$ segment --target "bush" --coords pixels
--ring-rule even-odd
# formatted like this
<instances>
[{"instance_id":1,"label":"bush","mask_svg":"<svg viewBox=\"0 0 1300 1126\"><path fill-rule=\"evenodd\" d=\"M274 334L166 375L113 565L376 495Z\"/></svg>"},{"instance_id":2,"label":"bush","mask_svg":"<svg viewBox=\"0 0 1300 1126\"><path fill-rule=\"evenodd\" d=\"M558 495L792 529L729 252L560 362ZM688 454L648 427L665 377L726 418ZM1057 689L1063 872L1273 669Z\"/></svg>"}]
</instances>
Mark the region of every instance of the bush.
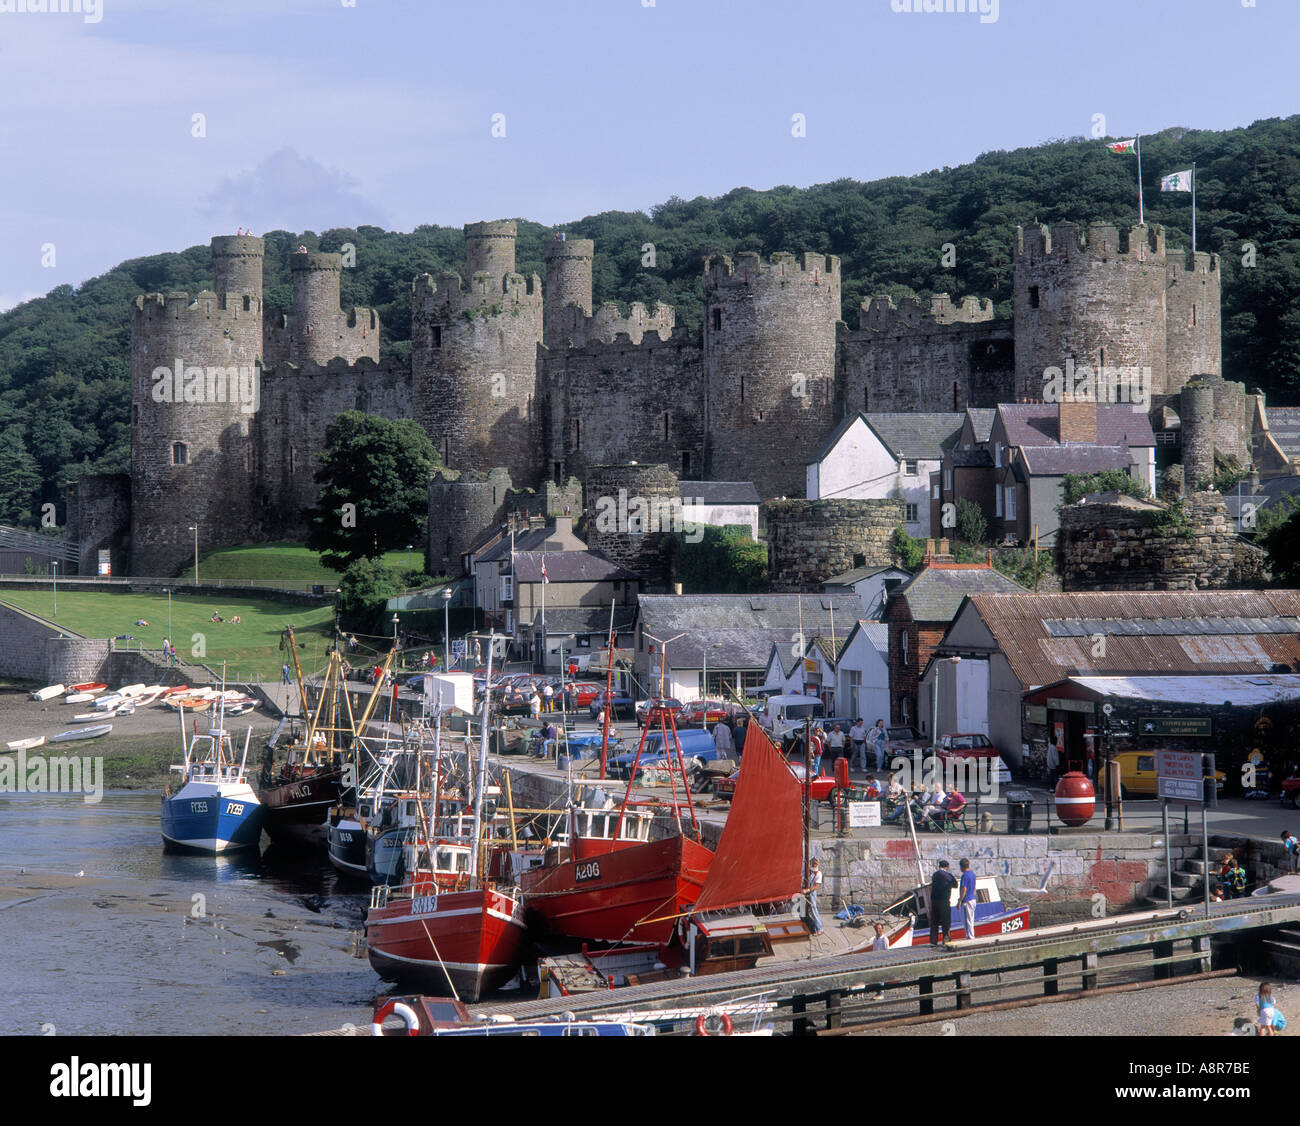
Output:
<instances>
[{"instance_id":1,"label":"bush","mask_svg":"<svg viewBox=\"0 0 1300 1126\"><path fill-rule=\"evenodd\" d=\"M985 544L987 533L987 521L979 505L967 498L960 498L957 502L957 530L961 539L975 548Z\"/></svg>"},{"instance_id":2,"label":"bush","mask_svg":"<svg viewBox=\"0 0 1300 1126\"><path fill-rule=\"evenodd\" d=\"M362 558L349 565L340 579L338 598L339 615L345 628L366 628L383 608L383 602L403 592L401 576L396 570L374 560Z\"/></svg>"},{"instance_id":3,"label":"bush","mask_svg":"<svg viewBox=\"0 0 1300 1126\"><path fill-rule=\"evenodd\" d=\"M1103 492L1116 492L1142 500L1151 500L1149 491L1143 483L1121 470L1106 470L1093 474L1066 474L1063 483L1063 503L1068 505L1077 503L1084 495Z\"/></svg>"},{"instance_id":4,"label":"bush","mask_svg":"<svg viewBox=\"0 0 1300 1126\"><path fill-rule=\"evenodd\" d=\"M925 546L922 540L909 536L904 527L900 525L895 531L891 546L902 567L912 571L919 569L925 559Z\"/></svg>"},{"instance_id":5,"label":"bush","mask_svg":"<svg viewBox=\"0 0 1300 1126\"><path fill-rule=\"evenodd\" d=\"M678 549L678 575L685 593L755 593L767 590L767 547L750 538L749 527L742 525L729 525L724 527L704 526L701 540L693 543L683 538Z\"/></svg>"}]
</instances>

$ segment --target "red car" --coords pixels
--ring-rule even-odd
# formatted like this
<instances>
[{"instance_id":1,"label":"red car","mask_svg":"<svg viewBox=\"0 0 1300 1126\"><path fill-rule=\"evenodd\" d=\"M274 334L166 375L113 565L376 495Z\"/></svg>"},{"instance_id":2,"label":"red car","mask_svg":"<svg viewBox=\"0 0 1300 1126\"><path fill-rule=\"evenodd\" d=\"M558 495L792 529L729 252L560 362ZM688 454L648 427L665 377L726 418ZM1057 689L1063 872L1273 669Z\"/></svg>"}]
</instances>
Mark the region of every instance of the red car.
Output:
<instances>
[{"instance_id":1,"label":"red car","mask_svg":"<svg viewBox=\"0 0 1300 1126\"><path fill-rule=\"evenodd\" d=\"M715 724L725 718L730 718L731 710L724 702L713 700L697 700L685 705L676 717L678 722L693 725L707 724L710 728Z\"/></svg>"},{"instance_id":2,"label":"red car","mask_svg":"<svg viewBox=\"0 0 1300 1126\"><path fill-rule=\"evenodd\" d=\"M675 722L683 706L680 701L674 698L650 698L637 703L635 711L638 725L644 727L649 716L651 708L665 708L673 714Z\"/></svg>"},{"instance_id":3,"label":"red car","mask_svg":"<svg viewBox=\"0 0 1300 1126\"><path fill-rule=\"evenodd\" d=\"M834 776L823 773L813 778L809 788L810 801L828 801L835 786ZM729 800L733 799L740 772L738 769L728 777L714 782L714 795ZM804 779L804 765L800 762L787 762L788 767L801 784Z\"/></svg>"},{"instance_id":4,"label":"red car","mask_svg":"<svg viewBox=\"0 0 1300 1126\"><path fill-rule=\"evenodd\" d=\"M1300 775L1284 779L1281 783L1281 799L1284 804L1290 802L1295 808L1300 809Z\"/></svg>"},{"instance_id":5,"label":"red car","mask_svg":"<svg viewBox=\"0 0 1300 1126\"><path fill-rule=\"evenodd\" d=\"M571 687L574 693L575 707L582 708L588 708L597 695L604 691L604 686L590 681L575 681L566 683L566 687Z\"/></svg>"}]
</instances>

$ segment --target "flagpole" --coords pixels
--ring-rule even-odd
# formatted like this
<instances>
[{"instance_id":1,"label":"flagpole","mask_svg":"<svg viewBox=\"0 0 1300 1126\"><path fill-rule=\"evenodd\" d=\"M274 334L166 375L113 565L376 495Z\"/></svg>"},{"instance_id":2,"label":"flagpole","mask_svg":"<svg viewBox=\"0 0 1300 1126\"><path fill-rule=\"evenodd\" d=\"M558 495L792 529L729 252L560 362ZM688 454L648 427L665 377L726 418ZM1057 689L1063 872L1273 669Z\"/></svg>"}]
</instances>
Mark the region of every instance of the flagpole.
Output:
<instances>
[{"instance_id":1,"label":"flagpole","mask_svg":"<svg viewBox=\"0 0 1300 1126\"><path fill-rule=\"evenodd\" d=\"M1192 245L1193 255L1195 255L1197 242L1196 235L1196 165L1194 161L1192 168Z\"/></svg>"},{"instance_id":2,"label":"flagpole","mask_svg":"<svg viewBox=\"0 0 1300 1126\"><path fill-rule=\"evenodd\" d=\"M1141 160L1140 147L1140 134L1135 134L1135 150L1137 158L1137 172L1139 192L1139 225L1145 225L1144 212L1144 205Z\"/></svg>"}]
</instances>

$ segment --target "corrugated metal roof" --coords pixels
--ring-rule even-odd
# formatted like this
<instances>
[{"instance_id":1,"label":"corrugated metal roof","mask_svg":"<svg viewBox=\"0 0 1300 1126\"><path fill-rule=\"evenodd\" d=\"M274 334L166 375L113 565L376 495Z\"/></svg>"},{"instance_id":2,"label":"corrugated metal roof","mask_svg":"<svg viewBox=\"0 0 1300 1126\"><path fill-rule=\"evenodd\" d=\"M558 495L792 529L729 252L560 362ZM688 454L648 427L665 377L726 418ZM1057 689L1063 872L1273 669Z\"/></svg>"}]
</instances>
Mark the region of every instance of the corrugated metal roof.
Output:
<instances>
[{"instance_id":1,"label":"corrugated metal roof","mask_svg":"<svg viewBox=\"0 0 1300 1126\"><path fill-rule=\"evenodd\" d=\"M1114 677L1071 677L1071 682L1102 695L1154 702L1218 705L1228 701L1237 706L1250 706L1285 700L1300 699L1300 675L1292 674L1249 675Z\"/></svg>"},{"instance_id":2,"label":"corrugated metal roof","mask_svg":"<svg viewBox=\"0 0 1300 1126\"><path fill-rule=\"evenodd\" d=\"M1300 669L1300 591L1290 590L1187 592L1086 592L1066 594L973 594L969 600L1020 681L1027 686L1048 684L1074 675L1168 673L1266 673L1275 663Z\"/></svg>"}]
</instances>

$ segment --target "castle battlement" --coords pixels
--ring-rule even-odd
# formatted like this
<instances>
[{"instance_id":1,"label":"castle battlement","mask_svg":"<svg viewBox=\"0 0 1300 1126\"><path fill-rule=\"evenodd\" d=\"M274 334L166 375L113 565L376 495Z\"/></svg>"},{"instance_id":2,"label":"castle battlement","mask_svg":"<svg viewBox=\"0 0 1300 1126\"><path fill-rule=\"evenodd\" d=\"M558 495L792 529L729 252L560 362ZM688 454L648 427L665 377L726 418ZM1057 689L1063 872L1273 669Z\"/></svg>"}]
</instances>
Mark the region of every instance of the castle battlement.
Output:
<instances>
[{"instance_id":1,"label":"castle battlement","mask_svg":"<svg viewBox=\"0 0 1300 1126\"><path fill-rule=\"evenodd\" d=\"M1075 259L1083 261L1123 258L1136 262L1146 262L1165 257L1165 231L1162 225L1134 225L1129 229L1126 246L1122 245L1119 228L1112 224L1090 223L1085 234L1076 223L1062 221L1049 228L1041 224L1028 227L1018 227L1012 255L1017 262L1048 258L1065 262Z\"/></svg>"},{"instance_id":2,"label":"castle battlement","mask_svg":"<svg viewBox=\"0 0 1300 1126\"><path fill-rule=\"evenodd\" d=\"M904 298L896 305L890 297L881 295L862 301L859 329L887 334L919 331L956 324L970 324L991 321L994 316L992 300L966 296L955 306L947 293L932 296L927 309L915 298Z\"/></svg>"},{"instance_id":3,"label":"castle battlement","mask_svg":"<svg viewBox=\"0 0 1300 1126\"><path fill-rule=\"evenodd\" d=\"M1166 253L1166 258L1170 283L1173 283L1178 272L1201 274L1216 277L1220 276L1220 259L1218 254L1199 251L1193 253L1181 248L1169 248Z\"/></svg>"},{"instance_id":4,"label":"castle battlement","mask_svg":"<svg viewBox=\"0 0 1300 1126\"><path fill-rule=\"evenodd\" d=\"M705 277L706 285L718 288L777 283L784 284L797 279L807 284L817 285L827 281L838 284L840 279L840 259L835 256L812 253L805 253L798 257L789 252L773 252L768 263L764 263L759 254L747 251L737 254L735 261L725 255L714 255L706 263Z\"/></svg>"},{"instance_id":5,"label":"castle battlement","mask_svg":"<svg viewBox=\"0 0 1300 1126\"><path fill-rule=\"evenodd\" d=\"M265 370L264 379L269 382L278 379L300 378L305 379L350 377L355 376L363 377L383 374L409 376L409 367L401 361L389 358L376 360L367 355L350 362L344 357L335 357L324 363L311 360L300 362L281 362Z\"/></svg>"},{"instance_id":6,"label":"castle battlement","mask_svg":"<svg viewBox=\"0 0 1300 1126\"><path fill-rule=\"evenodd\" d=\"M674 307L657 301L651 311L641 302L632 302L625 317L616 302L606 302L591 316L587 316L579 305L570 305L564 308L556 319L561 340L568 342L557 347L582 347L596 342L612 343L622 337L626 343L639 344L648 335L652 342L664 342L672 337L676 327Z\"/></svg>"},{"instance_id":7,"label":"castle battlement","mask_svg":"<svg viewBox=\"0 0 1300 1126\"><path fill-rule=\"evenodd\" d=\"M131 303L132 329L172 331L178 326L195 325L215 319L244 320L250 317L261 318L261 304L249 295L229 294L223 297L210 290L202 290L192 298L187 291L173 291L136 296Z\"/></svg>"},{"instance_id":8,"label":"castle battlement","mask_svg":"<svg viewBox=\"0 0 1300 1126\"><path fill-rule=\"evenodd\" d=\"M543 289L540 278L535 274L528 277L515 273L498 276L484 271L473 274L467 287L462 285L462 277L454 271L446 271L435 280L430 274L419 275L413 282L413 311L426 313L441 319L450 319L462 314L480 314L487 309L498 313L507 311L511 307L542 307Z\"/></svg>"}]
</instances>

